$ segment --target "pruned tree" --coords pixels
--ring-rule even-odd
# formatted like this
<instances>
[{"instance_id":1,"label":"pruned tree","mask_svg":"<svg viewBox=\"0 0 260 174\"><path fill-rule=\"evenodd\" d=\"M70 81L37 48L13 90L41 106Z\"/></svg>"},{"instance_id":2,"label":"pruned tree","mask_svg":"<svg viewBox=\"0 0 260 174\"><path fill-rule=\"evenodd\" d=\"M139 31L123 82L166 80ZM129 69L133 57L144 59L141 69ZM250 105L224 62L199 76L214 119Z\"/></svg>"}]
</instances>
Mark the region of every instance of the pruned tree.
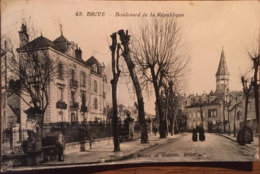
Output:
<instances>
[{"instance_id":1,"label":"pruned tree","mask_svg":"<svg viewBox=\"0 0 260 174\"><path fill-rule=\"evenodd\" d=\"M140 33L135 35L134 39L134 43L132 45L132 56L136 62L140 76L143 85L152 85L154 89L156 100L156 108L158 112L159 122L159 128L160 138L166 138L166 131L165 127L166 125L165 121L166 121L163 111L160 99L160 92L164 82L165 83L171 79L175 85L180 85L179 81L183 80L183 79L187 72L187 65L189 61L189 57L187 56L186 52L182 46L181 39L181 31L177 23L174 19L170 18L165 18L161 19L155 18L150 22L148 22L140 27Z\"/></svg>"},{"instance_id":2,"label":"pruned tree","mask_svg":"<svg viewBox=\"0 0 260 174\"><path fill-rule=\"evenodd\" d=\"M120 74L119 64L120 52L120 45L121 44L117 43L117 33L114 33L111 35L112 43L110 47L112 59L112 67L113 79L111 80L112 92L112 96L113 114L112 118L113 126L114 145L114 150L115 152L120 151L120 147L118 131L118 119L117 100L117 85Z\"/></svg>"},{"instance_id":3,"label":"pruned tree","mask_svg":"<svg viewBox=\"0 0 260 174\"><path fill-rule=\"evenodd\" d=\"M143 98L142 91L137 75L135 71L135 65L132 60L130 53L129 45L130 41L130 35L128 34L128 30L126 30L126 32L123 30L119 30L118 33L120 37L121 45L122 55L124 58L128 68L135 90L135 91L137 98L138 117L139 120L141 132L141 143L148 143L147 127L146 126L145 115Z\"/></svg>"},{"instance_id":4,"label":"pruned tree","mask_svg":"<svg viewBox=\"0 0 260 174\"><path fill-rule=\"evenodd\" d=\"M258 49L256 49L250 52L248 52L249 57L253 64L252 66L253 74L252 85L254 90L255 106L255 112L257 121L259 124L259 101L258 80L257 78L258 74L259 62L260 56L259 58L259 53Z\"/></svg>"},{"instance_id":5,"label":"pruned tree","mask_svg":"<svg viewBox=\"0 0 260 174\"><path fill-rule=\"evenodd\" d=\"M249 79L245 77L247 76L242 76L241 79L242 84L243 88L243 90L245 98L245 104L244 119L244 124L245 126L247 122L248 108L249 99L251 92L251 91L253 87L253 78Z\"/></svg>"}]
</instances>

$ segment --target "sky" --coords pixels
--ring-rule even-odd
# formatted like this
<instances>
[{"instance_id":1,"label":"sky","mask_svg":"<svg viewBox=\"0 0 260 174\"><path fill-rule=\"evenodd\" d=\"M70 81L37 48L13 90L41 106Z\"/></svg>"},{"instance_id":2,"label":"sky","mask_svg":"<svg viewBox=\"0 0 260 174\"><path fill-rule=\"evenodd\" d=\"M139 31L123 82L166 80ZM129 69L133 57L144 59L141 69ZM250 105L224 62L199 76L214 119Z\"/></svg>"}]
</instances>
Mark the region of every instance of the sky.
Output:
<instances>
[{"instance_id":1,"label":"sky","mask_svg":"<svg viewBox=\"0 0 260 174\"><path fill-rule=\"evenodd\" d=\"M131 31L136 31L143 21L151 19L150 13L167 13L184 14L184 17L175 18L182 30L182 35L183 43L190 57L190 71L187 79L187 84L182 91L188 94L193 94L214 91L216 86L215 81L215 74L217 70L220 58L222 47L225 53L228 69L230 73L230 90L241 90L241 85L239 76L247 70L250 66L250 62L246 51L258 46L257 38L259 38L260 8L260 1L209 1L203 2L199 1L169 2L140 2L87 1L77 0L33 0L3 0L1 6L1 27L2 37L7 35L12 38L14 43L18 44L18 30L20 29L22 22L26 22L29 28L34 28L35 32L31 39L42 35L52 41L61 35L61 27L64 35L68 40L73 41L79 45L83 52L83 59L87 59L94 55L100 62L104 62L107 68L107 73L110 73L111 54L109 48L111 42L110 35L120 29L127 29ZM133 98L129 99L129 94L124 82L120 82L118 94L119 102L127 106L133 104ZM154 104L154 95L150 94L145 94L146 110L153 112ZM128 13L147 13L148 17L116 17L117 11L119 14ZM104 16L87 16L88 12L103 12ZM75 16L81 12L84 16Z\"/></svg>"}]
</instances>

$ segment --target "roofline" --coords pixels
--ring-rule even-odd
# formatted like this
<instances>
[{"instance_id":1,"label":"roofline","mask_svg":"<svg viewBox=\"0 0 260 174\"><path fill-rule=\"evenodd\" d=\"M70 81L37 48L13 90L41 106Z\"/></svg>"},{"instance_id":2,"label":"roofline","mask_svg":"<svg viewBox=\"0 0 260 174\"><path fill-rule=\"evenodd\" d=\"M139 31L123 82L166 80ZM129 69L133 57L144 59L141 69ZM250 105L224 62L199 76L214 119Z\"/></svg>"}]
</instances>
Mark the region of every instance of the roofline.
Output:
<instances>
[{"instance_id":1,"label":"roofline","mask_svg":"<svg viewBox=\"0 0 260 174\"><path fill-rule=\"evenodd\" d=\"M91 74L101 77L102 77L102 75L97 73L93 71L91 67L90 66L91 70Z\"/></svg>"},{"instance_id":2,"label":"roofline","mask_svg":"<svg viewBox=\"0 0 260 174\"><path fill-rule=\"evenodd\" d=\"M218 105L222 105L219 103L214 103L210 104L206 104L202 105L202 107L207 106ZM199 108L201 106L199 105L192 105L185 107L186 108Z\"/></svg>"},{"instance_id":3,"label":"roofline","mask_svg":"<svg viewBox=\"0 0 260 174\"><path fill-rule=\"evenodd\" d=\"M16 50L18 53L32 51L44 50L48 50L48 49L53 51L59 54L64 56L65 57L66 57L75 62L79 63L85 67L92 71L92 68L85 64L86 63L81 62L69 55L63 53L55 49L50 46L46 47L44 47L33 49L23 49L17 48Z\"/></svg>"}]
</instances>

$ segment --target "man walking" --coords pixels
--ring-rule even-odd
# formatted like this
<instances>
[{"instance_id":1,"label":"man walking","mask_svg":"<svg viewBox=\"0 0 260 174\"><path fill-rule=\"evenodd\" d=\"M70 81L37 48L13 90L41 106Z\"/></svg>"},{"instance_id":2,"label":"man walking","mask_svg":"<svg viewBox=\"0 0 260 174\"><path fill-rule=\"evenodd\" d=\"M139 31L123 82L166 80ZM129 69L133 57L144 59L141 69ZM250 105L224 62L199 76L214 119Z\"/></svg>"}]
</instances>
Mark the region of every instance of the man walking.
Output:
<instances>
[{"instance_id":1,"label":"man walking","mask_svg":"<svg viewBox=\"0 0 260 174\"><path fill-rule=\"evenodd\" d=\"M58 137L56 145L58 156L58 161L64 161L64 155L63 153L65 145L64 137L62 132L60 131L58 135Z\"/></svg>"}]
</instances>

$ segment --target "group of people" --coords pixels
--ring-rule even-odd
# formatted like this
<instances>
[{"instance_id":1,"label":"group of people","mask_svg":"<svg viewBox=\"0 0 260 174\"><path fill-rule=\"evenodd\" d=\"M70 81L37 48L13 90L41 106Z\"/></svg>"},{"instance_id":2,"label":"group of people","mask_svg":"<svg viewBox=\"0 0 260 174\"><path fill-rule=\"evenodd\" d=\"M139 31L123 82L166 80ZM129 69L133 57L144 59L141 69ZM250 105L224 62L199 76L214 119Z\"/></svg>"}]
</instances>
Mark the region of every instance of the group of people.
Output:
<instances>
[{"instance_id":1,"label":"group of people","mask_svg":"<svg viewBox=\"0 0 260 174\"><path fill-rule=\"evenodd\" d=\"M192 131L192 141L198 141L198 132L199 134L199 140L201 141L205 141L205 137L204 128L201 126L197 126L195 130L195 127Z\"/></svg>"}]
</instances>

